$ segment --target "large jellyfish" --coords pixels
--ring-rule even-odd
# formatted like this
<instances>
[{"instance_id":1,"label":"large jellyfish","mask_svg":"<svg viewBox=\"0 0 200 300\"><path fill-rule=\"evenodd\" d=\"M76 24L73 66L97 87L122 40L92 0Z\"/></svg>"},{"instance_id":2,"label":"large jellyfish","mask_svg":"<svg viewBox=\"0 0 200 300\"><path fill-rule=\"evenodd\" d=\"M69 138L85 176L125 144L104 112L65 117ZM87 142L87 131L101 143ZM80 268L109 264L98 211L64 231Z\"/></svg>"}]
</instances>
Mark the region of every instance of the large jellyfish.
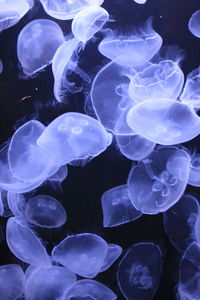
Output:
<instances>
[{"instance_id":1,"label":"large jellyfish","mask_svg":"<svg viewBox=\"0 0 200 300\"><path fill-rule=\"evenodd\" d=\"M128 191L128 186L126 185L121 185L110 189L103 193L101 199L103 214L103 226L106 227L111 227L118 226L125 223L133 221L139 218L142 214L140 211L136 210L131 201L130 198Z\"/></svg>"},{"instance_id":2,"label":"large jellyfish","mask_svg":"<svg viewBox=\"0 0 200 300\"><path fill-rule=\"evenodd\" d=\"M119 265L117 274L119 287L124 297L128 300L148 299L148 300L152 299L159 286L160 277L162 270L162 255L160 249L156 244L152 243L139 243L130 248L122 260Z\"/></svg>"},{"instance_id":3,"label":"large jellyfish","mask_svg":"<svg viewBox=\"0 0 200 300\"><path fill-rule=\"evenodd\" d=\"M188 27L191 33L195 36L199 38L200 38L200 10L198 10L194 12L190 18L188 25Z\"/></svg>"},{"instance_id":4,"label":"large jellyfish","mask_svg":"<svg viewBox=\"0 0 200 300\"><path fill-rule=\"evenodd\" d=\"M45 19L38 19L33 21L32 21L25 26L21 31L18 37L17 44L17 52L18 58L22 66L23 71L25 75L30 76L41 70L50 64L56 51L59 47L65 40L63 33L59 26L53 21Z\"/></svg>"},{"instance_id":5,"label":"large jellyfish","mask_svg":"<svg viewBox=\"0 0 200 300\"><path fill-rule=\"evenodd\" d=\"M186 152L183 149L175 147L162 147L157 150L154 150L148 157L132 167L128 178L129 194L135 208L146 214L155 214L165 211L175 204L181 197L187 185L190 165L190 158Z\"/></svg>"},{"instance_id":6,"label":"large jellyfish","mask_svg":"<svg viewBox=\"0 0 200 300\"><path fill-rule=\"evenodd\" d=\"M180 102L169 99L156 99L154 100L148 100L140 103L136 105L131 109L129 111L127 115L127 122L130 127L138 134L139 134L153 142L164 145L172 145L176 144L183 143L190 140L199 135L200 131L200 119L193 109L188 107L187 105Z\"/></svg>"}]
</instances>

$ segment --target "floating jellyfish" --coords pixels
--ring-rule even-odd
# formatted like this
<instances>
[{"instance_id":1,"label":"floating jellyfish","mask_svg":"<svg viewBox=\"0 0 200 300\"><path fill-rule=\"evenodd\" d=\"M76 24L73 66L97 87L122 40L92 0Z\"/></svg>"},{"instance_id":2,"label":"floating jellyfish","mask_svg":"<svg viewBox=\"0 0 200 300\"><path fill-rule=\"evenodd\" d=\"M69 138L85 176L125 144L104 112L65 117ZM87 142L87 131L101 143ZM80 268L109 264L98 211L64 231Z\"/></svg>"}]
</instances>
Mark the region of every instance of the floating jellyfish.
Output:
<instances>
[{"instance_id":1,"label":"floating jellyfish","mask_svg":"<svg viewBox=\"0 0 200 300\"><path fill-rule=\"evenodd\" d=\"M56 173L49 177L48 176L48 180L55 182L61 182L66 179L66 178L68 175L68 170L67 166L63 165L65 166L62 166L58 169Z\"/></svg>"},{"instance_id":2,"label":"floating jellyfish","mask_svg":"<svg viewBox=\"0 0 200 300\"><path fill-rule=\"evenodd\" d=\"M127 123L136 133L141 135L147 139L153 142L163 145L172 145L176 144L183 143L190 140L199 135L200 131L200 119L193 109L188 107L187 105L180 102L167 99L156 99L154 100L148 100L140 103L136 105L131 109L129 111L127 115Z\"/></svg>"},{"instance_id":3,"label":"floating jellyfish","mask_svg":"<svg viewBox=\"0 0 200 300\"><path fill-rule=\"evenodd\" d=\"M58 201L54 198L47 195L39 195L29 199L27 203L25 208L24 215L28 222L37 226L45 228L58 228L62 226L62 225L66 223L67 217L65 210L59 201Z\"/></svg>"},{"instance_id":4,"label":"floating jellyfish","mask_svg":"<svg viewBox=\"0 0 200 300\"><path fill-rule=\"evenodd\" d=\"M20 21L20 20L32 7L34 3L34 0L17 0L19 1L13 0L1 0L0 3L0 32L8 28L13 26Z\"/></svg>"},{"instance_id":5,"label":"floating jellyfish","mask_svg":"<svg viewBox=\"0 0 200 300\"><path fill-rule=\"evenodd\" d=\"M12 212L9 207L7 199L7 191L2 190L1 192L0 190L0 216L4 217L8 217L12 215Z\"/></svg>"},{"instance_id":6,"label":"floating jellyfish","mask_svg":"<svg viewBox=\"0 0 200 300\"><path fill-rule=\"evenodd\" d=\"M147 0L134 0L135 3L140 4L145 4Z\"/></svg>"},{"instance_id":7,"label":"floating jellyfish","mask_svg":"<svg viewBox=\"0 0 200 300\"><path fill-rule=\"evenodd\" d=\"M26 204L25 197L24 198L23 194L8 192L7 193L7 199L9 208L15 217L16 216L23 216L24 214Z\"/></svg>"},{"instance_id":8,"label":"floating jellyfish","mask_svg":"<svg viewBox=\"0 0 200 300\"><path fill-rule=\"evenodd\" d=\"M199 205L197 199L190 195L185 195L180 199L181 200L164 213L164 227L167 234L171 242L175 248L181 252L185 251L186 248L195 240L195 236L193 232L195 224L197 220L199 212Z\"/></svg>"},{"instance_id":9,"label":"floating jellyfish","mask_svg":"<svg viewBox=\"0 0 200 300\"><path fill-rule=\"evenodd\" d=\"M127 223L135 220L139 218L142 214L140 211L136 210L131 201L130 198L128 191L128 186L126 185L122 185L115 187L108 190L102 195L101 199L103 214L103 226L106 227L112 227Z\"/></svg>"},{"instance_id":10,"label":"floating jellyfish","mask_svg":"<svg viewBox=\"0 0 200 300\"><path fill-rule=\"evenodd\" d=\"M103 8L98 6L90 6L78 12L75 16L72 22L72 32L76 38L84 43L86 42L94 36L103 26L108 20L109 19L109 15L107 11Z\"/></svg>"},{"instance_id":11,"label":"floating jellyfish","mask_svg":"<svg viewBox=\"0 0 200 300\"><path fill-rule=\"evenodd\" d=\"M30 272L26 277L25 288L25 296L26 300L34 300L55 299L65 299L61 297L63 297L65 290L73 284L76 280L76 275L69 270L63 267L57 266L52 266L49 268L33 268Z\"/></svg>"},{"instance_id":12,"label":"floating jellyfish","mask_svg":"<svg viewBox=\"0 0 200 300\"><path fill-rule=\"evenodd\" d=\"M148 140L141 136L137 134L136 134L125 136L121 135L117 135L116 138L117 144L120 151L125 157L131 160L136 161L141 160L148 156L152 152L155 147L155 143Z\"/></svg>"},{"instance_id":13,"label":"floating jellyfish","mask_svg":"<svg viewBox=\"0 0 200 300\"><path fill-rule=\"evenodd\" d=\"M79 113L72 112L63 114L58 117L50 123L38 139L37 144L44 149L48 153L52 160L56 161L58 167L75 160L90 158L94 157L98 155L105 150L111 143L112 139L111 134L107 133L106 131L100 122L86 115Z\"/></svg>"},{"instance_id":14,"label":"floating jellyfish","mask_svg":"<svg viewBox=\"0 0 200 300\"><path fill-rule=\"evenodd\" d=\"M133 166L129 174L128 180L129 192L130 198L135 208L146 214L155 214L165 211L175 204L181 197L184 192L187 185L190 165L190 158L186 152L183 149L175 147L162 147L154 151L145 159L141 161L136 165Z\"/></svg>"},{"instance_id":15,"label":"floating jellyfish","mask_svg":"<svg viewBox=\"0 0 200 300\"><path fill-rule=\"evenodd\" d=\"M196 153L192 155L191 158L190 171L189 175L188 184L191 184L189 185L200 187L200 154Z\"/></svg>"},{"instance_id":16,"label":"floating jellyfish","mask_svg":"<svg viewBox=\"0 0 200 300\"><path fill-rule=\"evenodd\" d=\"M160 277L162 270L162 255L160 249L156 244L152 243L139 243L132 246L123 258L119 265L117 274L119 287L123 295L127 300L148 299L148 300L152 299L159 286Z\"/></svg>"},{"instance_id":17,"label":"floating jellyfish","mask_svg":"<svg viewBox=\"0 0 200 300\"><path fill-rule=\"evenodd\" d=\"M32 230L28 228L21 224L17 218L12 217L7 220L6 234L6 238L8 246L11 252L18 258L24 262L37 266L46 268L50 266L50 260L45 248L42 244L40 240Z\"/></svg>"},{"instance_id":18,"label":"floating jellyfish","mask_svg":"<svg viewBox=\"0 0 200 300\"><path fill-rule=\"evenodd\" d=\"M199 38L200 38L200 10L197 10L195 13L194 12L190 18L188 25L188 27L191 33L195 36Z\"/></svg>"},{"instance_id":19,"label":"floating jellyfish","mask_svg":"<svg viewBox=\"0 0 200 300\"><path fill-rule=\"evenodd\" d=\"M1 58L0 60L0 75L2 73L3 69L3 64Z\"/></svg>"},{"instance_id":20,"label":"floating jellyfish","mask_svg":"<svg viewBox=\"0 0 200 300\"><path fill-rule=\"evenodd\" d=\"M62 31L58 25L54 22L50 20L44 19L39 19L32 21L25 26L21 31L18 37L17 44L17 52L18 58L22 66L23 71L25 75L30 76L36 73L44 68L51 63L54 55L56 51L59 47L65 40Z\"/></svg>"},{"instance_id":21,"label":"floating jellyfish","mask_svg":"<svg viewBox=\"0 0 200 300\"><path fill-rule=\"evenodd\" d=\"M0 291L1 299L4 300L14 300L19 299L23 295L24 287L24 282L25 278L24 273L20 265L14 264L9 264L7 265L1 265L0 268Z\"/></svg>"},{"instance_id":22,"label":"floating jellyfish","mask_svg":"<svg viewBox=\"0 0 200 300\"><path fill-rule=\"evenodd\" d=\"M104 260L104 262L100 270L100 272L102 272L106 270L118 259L122 252L122 248L118 245L114 244L108 244L108 250L106 256Z\"/></svg>"}]
</instances>

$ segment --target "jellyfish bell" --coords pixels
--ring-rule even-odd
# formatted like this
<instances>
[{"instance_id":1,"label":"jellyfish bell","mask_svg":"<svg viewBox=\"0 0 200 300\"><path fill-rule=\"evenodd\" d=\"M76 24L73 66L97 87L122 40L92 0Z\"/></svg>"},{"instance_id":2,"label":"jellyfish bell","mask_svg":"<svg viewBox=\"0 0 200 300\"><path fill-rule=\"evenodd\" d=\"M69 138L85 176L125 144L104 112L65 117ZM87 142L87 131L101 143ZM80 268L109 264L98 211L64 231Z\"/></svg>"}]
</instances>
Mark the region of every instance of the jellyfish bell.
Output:
<instances>
[{"instance_id":1,"label":"jellyfish bell","mask_svg":"<svg viewBox=\"0 0 200 300\"><path fill-rule=\"evenodd\" d=\"M198 10L194 12L190 18L188 25L188 28L191 33L198 38L200 38L200 10Z\"/></svg>"},{"instance_id":2,"label":"jellyfish bell","mask_svg":"<svg viewBox=\"0 0 200 300\"><path fill-rule=\"evenodd\" d=\"M7 197L8 205L10 209L14 216L23 216L26 205L26 201L24 195L19 193L7 192Z\"/></svg>"},{"instance_id":3,"label":"jellyfish bell","mask_svg":"<svg viewBox=\"0 0 200 300\"><path fill-rule=\"evenodd\" d=\"M195 153L191 155L190 174L189 172L189 175L188 184L191 184L189 185L200 187L200 178L199 180L200 172L200 155L199 153Z\"/></svg>"}]
</instances>

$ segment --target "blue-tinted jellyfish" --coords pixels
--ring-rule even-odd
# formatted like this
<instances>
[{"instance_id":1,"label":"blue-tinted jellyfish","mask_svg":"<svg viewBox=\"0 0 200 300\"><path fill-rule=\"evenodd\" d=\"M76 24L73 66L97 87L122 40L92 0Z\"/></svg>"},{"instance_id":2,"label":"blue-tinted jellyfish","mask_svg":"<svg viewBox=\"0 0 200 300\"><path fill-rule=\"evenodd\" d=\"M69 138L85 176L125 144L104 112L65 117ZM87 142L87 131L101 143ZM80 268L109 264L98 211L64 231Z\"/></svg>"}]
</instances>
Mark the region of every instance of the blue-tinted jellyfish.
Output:
<instances>
[{"instance_id":1,"label":"blue-tinted jellyfish","mask_svg":"<svg viewBox=\"0 0 200 300\"><path fill-rule=\"evenodd\" d=\"M193 186L195 186L200 187L200 154L196 153L195 152L192 156L191 154L191 160L189 176L188 183L189 184Z\"/></svg>"},{"instance_id":2,"label":"blue-tinted jellyfish","mask_svg":"<svg viewBox=\"0 0 200 300\"><path fill-rule=\"evenodd\" d=\"M107 133L106 131L100 122L86 115L79 113L72 113L74 112L62 114L50 123L38 139L37 144L44 149L49 154L51 158L57 161L57 165L60 166L75 160L90 158L92 158L98 155L105 150L109 146L112 141L111 134Z\"/></svg>"},{"instance_id":3,"label":"blue-tinted jellyfish","mask_svg":"<svg viewBox=\"0 0 200 300\"><path fill-rule=\"evenodd\" d=\"M20 265L14 264L10 264L6 265L1 265L0 268L0 295L2 300L14 300L19 299L23 295L25 278L24 273Z\"/></svg>"},{"instance_id":4,"label":"blue-tinted jellyfish","mask_svg":"<svg viewBox=\"0 0 200 300\"><path fill-rule=\"evenodd\" d=\"M68 20L73 19L78 12L85 8L89 6L95 5L99 5L99 6L105 1L103 0L75 0L77 1L71 0L64 0L66 1L60 0L53 0L55 1L49 0L40 0L41 4L42 4L44 9L48 15L57 19L64 20Z\"/></svg>"},{"instance_id":5,"label":"blue-tinted jellyfish","mask_svg":"<svg viewBox=\"0 0 200 300\"><path fill-rule=\"evenodd\" d=\"M63 267L57 266L52 266L49 268L36 268L38 267L32 268L31 265L31 270L27 269L28 277L26 274L25 289L25 296L26 300L40 300L49 299L47 300L54 299L64 299L63 296L66 289L73 284L76 280L76 275L69 270Z\"/></svg>"},{"instance_id":6,"label":"blue-tinted jellyfish","mask_svg":"<svg viewBox=\"0 0 200 300\"><path fill-rule=\"evenodd\" d=\"M8 246L11 252L18 258L24 262L37 266L43 267L45 268L50 266L50 260L45 248L42 244L40 240L32 230L20 223L18 219L14 217L10 217L7 222L6 233L6 238Z\"/></svg>"},{"instance_id":7,"label":"blue-tinted jellyfish","mask_svg":"<svg viewBox=\"0 0 200 300\"><path fill-rule=\"evenodd\" d=\"M142 214L140 211L136 210L131 201L130 198L128 191L128 186L126 185L121 185L110 189L103 193L101 199L103 214L103 226L106 227L111 227L118 226L125 223L133 221L139 218Z\"/></svg>"},{"instance_id":8,"label":"blue-tinted jellyfish","mask_svg":"<svg viewBox=\"0 0 200 300\"><path fill-rule=\"evenodd\" d=\"M0 216L4 217L8 217L12 215L12 212L9 207L8 202L7 195L7 191L2 190L1 192L0 190Z\"/></svg>"},{"instance_id":9,"label":"blue-tinted jellyfish","mask_svg":"<svg viewBox=\"0 0 200 300\"><path fill-rule=\"evenodd\" d=\"M107 11L103 8L98 6L90 6L78 12L75 16L72 22L72 32L77 39L85 43L86 42L94 36L103 26L108 20L109 19L109 15Z\"/></svg>"},{"instance_id":10,"label":"blue-tinted jellyfish","mask_svg":"<svg viewBox=\"0 0 200 300\"><path fill-rule=\"evenodd\" d=\"M0 75L3 71L3 64L1 58L0 61Z\"/></svg>"},{"instance_id":11,"label":"blue-tinted jellyfish","mask_svg":"<svg viewBox=\"0 0 200 300\"><path fill-rule=\"evenodd\" d=\"M58 25L54 22L50 20L44 19L39 19L32 21L25 26L21 31L18 37L17 44L17 52L18 58L21 64L23 71L25 75L30 76L41 70L50 64L56 51L59 47L65 40L62 31Z\"/></svg>"},{"instance_id":12,"label":"blue-tinted jellyfish","mask_svg":"<svg viewBox=\"0 0 200 300\"><path fill-rule=\"evenodd\" d=\"M8 192L7 193L7 200L9 208L14 216L23 216L24 214L26 203L25 198L23 194Z\"/></svg>"},{"instance_id":13,"label":"blue-tinted jellyfish","mask_svg":"<svg viewBox=\"0 0 200 300\"><path fill-rule=\"evenodd\" d=\"M141 136L137 134L133 134L133 135L126 136L118 135L116 137L117 144L120 151L125 157L131 160L136 161L141 160L148 156L153 150L155 146L155 143L148 140Z\"/></svg>"},{"instance_id":14,"label":"blue-tinted jellyfish","mask_svg":"<svg viewBox=\"0 0 200 300\"><path fill-rule=\"evenodd\" d=\"M175 248L181 252L183 252L192 242L196 240L195 236L194 231L195 224L197 220L199 212L199 205L197 199L190 195L185 195L180 199L181 200L164 213L164 227L167 234L171 242Z\"/></svg>"},{"instance_id":15,"label":"blue-tinted jellyfish","mask_svg":"<svg viewBox=\"0 0 200 300\"><path fill-rule=\"evenodd\" d=\"M47 195L39 195L29 199L27 203L25 208L24 215L28 222L37 226L45 228L56 228L60 227L64 224L66 223L67 217L64 207L54 198Z\"/></svg>"},{"instance_id":16,"label":"blue-tinted jellyfish","mask_svg":"<svg viewBox=\"0 0 200 300\"><path fill-rule=\"evenodd\" d=\"M148 300L152 299L159 285L160 277L162 270L162 255L160 249L156 244L152 243L139 243L132 246L123 258L119 265L117 274L119 287L123 295L127 300L148 299Z\"/></svg>"},{"instance_id":17,"label":"blue-tinted jellyfish","mask_svg":"<svg viewBox=\"0 0 200 300\"><path fill-rule=\"evenodd\" d=\"M140 4L145 4L147 0L134 0L135 3Z\"/></svg>"},{"instance_id":18,"label":"blue-tinted jellyfish","mask_svg":"<svg viewBox=\"0 0 200 300\"><path fill-rule=\"evenodd\" d=\"M101 267L100 272L102 272L106 270L118 259L122 252L122 248L118 245L114 244L108 244L108 250L102 266Z\"/></svg>"},{"instance_id":19,"label":"blue-tinted jellyfish","mask_svg":"<svg viewBox=\"0 0 200 300\"><path fill-rule=\"evenodd\" d=\"M183 149L175 147L162 147L154 151L145 159L141 161L136 165L133 166L129 174L128 180L129 192L130 198L136 209L146 214L155 214L165 211L175 204L181 197L187 185L190 165L190 158L186 152Z\"/></svg>"},{"instance_id":20,"label":"blue-tinted jellyfish","mask_svg":"<svg viewBox=\"0 0 200 300\"><path fill-rule=\"evenodd\" d=\"M190 140L199 135L200 131L200 119L193 109L188 107L187 105L180 102L167 99L156 99L154 100L148 100L140 103L136 105L131 109L129 111L127 115L127 122L130 127L138 134L139 134L153 142L163 145L172 145L176 144L183 143Z\"/></svg>"},{"instance_id":21,"label":"blue-tinted jellyfish","mask_svg":"<svg viewBox=\"0 0 200 300\"><path fill-rule=\"evenodd\" d=\"M19 1L13 0L1 0L0 3L0 32L12 26L13 26L20 21L21 18L32 8L34 1L35 0L17 0Z\"/></svg>"},{"instance_id":22,"label":"blue-tinted jellyfish","mask_svg":"<svg viewBox=\"0 0 200 300\"><path fill-rule=\"evenodd\" d=\"M194 12L190 18L188 25L188 27L191 33L195 36L199 38L200 38L200 10L197 10L195 13Z\"/></svg>"},{"instance_id":23,"label":"blue-tinted jellyfish","mask_svg":"<svg viewBox=\"0 0 200 300\"><path fill-rule=\"evenodd\" d=\"M68 170L67 166L63 165L65 166L61 166L56 172L56 173L49 177L48 178L49 181L56 182L61 182L66 179L66 178L68 175Z\"/></svg>"}]
</instances>

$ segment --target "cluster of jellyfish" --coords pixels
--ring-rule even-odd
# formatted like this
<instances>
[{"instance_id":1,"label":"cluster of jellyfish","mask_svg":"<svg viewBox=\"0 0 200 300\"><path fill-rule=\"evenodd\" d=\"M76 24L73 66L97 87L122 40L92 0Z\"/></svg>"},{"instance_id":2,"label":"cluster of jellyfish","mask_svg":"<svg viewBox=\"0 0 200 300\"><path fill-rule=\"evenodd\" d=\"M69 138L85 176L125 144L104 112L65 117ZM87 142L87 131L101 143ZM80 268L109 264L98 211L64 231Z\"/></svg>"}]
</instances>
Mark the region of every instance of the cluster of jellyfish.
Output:
<instances>
[{"instance_id":1,"label":"cluster of jellyfish","mask_svg":"<svg viewBox=\"0 0 200 300\"><path fill-rule=\"evenodd\" d=\"M125 183L105 191L100 199L103 213L102 227L115 227L138 219L144 214L153 215L164 213L163 222L165 230L172 244L181 254L179 281L176 287L177 299L200 300L199 278L200 266L200 209L198 200L194 196L184 193L188 184L200 188L200 153L193 153L182 144L191 140L200 134L200 119L198 112L200 105L200 67L197 67L185 77L180 65L184 57L183 51L174 46L163 46L163 39L153 28L153 21L149 18L144 25L134 30L133 35L120 34L117 30L109 28L109 24L115 22L107 10L102 7L104 0L40 0L42 9L53 19L34 19L23 27L17 38L17 55L23 77L27 80L51 65L54 78L53 94L58 102L63 102L66 95L83 92L86 85L85 113L69 112L60 115L46 126L36 119L30 120L15 130L12 136L0 149L0 216L8 218L6 228L6 241L10 250L26 267L14 264L0 266L0 300L26 299L31 300L66 300L79 299L110 300L119 299L116 293L95 278L99 273L104 272L119 259L116 277L121 293L126 300L151 300L158 289L163 267L163 252L157 243L142 241L133 245L125 252L120 245L110 243L97 234L85 232L77 234L68 235L48 253L42 240L33 229L37 227L46 229L59 228L68 221L67 212L58 200L48 195L35 195L34 191L46 181L61 183L68 175L67 165L74 164L78 166L86 164L103 152L113 143L120 153L133 163ZM0 32L13 26L34 8L34 0L0 0ZM79 59L88 41L93 39L98 45L98 51L105 59L105 63L92 79L79 65ZM200 10L191 15L187 28L196 38L200 38ZM71 33L66 37L56 20L71 20ZM70 71L78 74L83 84L79 86L69 78ZM4 72L2 61L0 59L0 74ZM136 0L136 4L145 4L145 0ZM101 39L94 37L97 33L101 35Z\"/></svg>"}]
</instances>

